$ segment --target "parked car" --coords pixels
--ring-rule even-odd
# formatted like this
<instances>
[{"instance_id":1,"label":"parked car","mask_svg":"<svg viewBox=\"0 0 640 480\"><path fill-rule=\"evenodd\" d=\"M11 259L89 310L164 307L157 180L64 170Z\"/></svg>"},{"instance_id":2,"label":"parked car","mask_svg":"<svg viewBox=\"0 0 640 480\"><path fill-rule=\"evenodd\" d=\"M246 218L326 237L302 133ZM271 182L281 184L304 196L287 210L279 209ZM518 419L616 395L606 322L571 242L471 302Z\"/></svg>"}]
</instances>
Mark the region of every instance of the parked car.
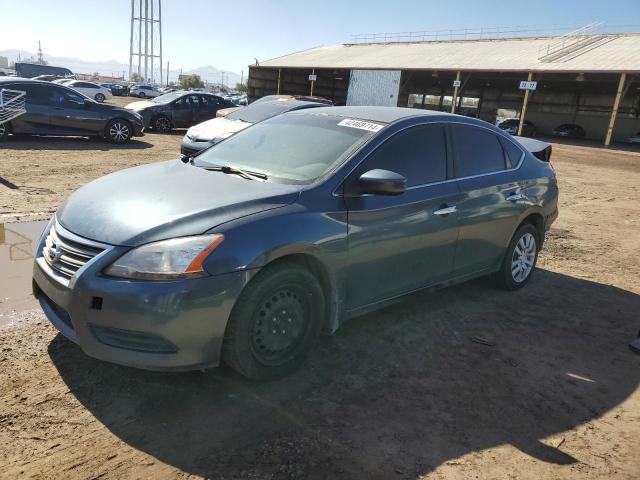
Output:
<instances>
[{"instance_id":1,"label":"parked car","mask_svg":"<svg viewBox=\"0 0 640 480\"><path fill-rule=\"evenodd\" d=\"M215 118L191 127L184 136L181 146L181 153L187 155L193 155L248 127L253 124L286 112L324 106L322 103L307 101L300 101L289 98L285 100L278 100L254 103L247 107L238 109L221 118Z\"/></svg>"},{"instance_id":2,"label":"parked car","mask_svg":"<svg viewBox=\"0 0 640 480\"><path fill-rule=\"evenodd\" d=\"M72 88L86 96L95 100L96 102L101 103L108 99L112 99L112 91L109 89L93 82L77 80L74 80L63 84L68 87Z\"/></svg>"},{"instance_id":3,"label":"parked car","mask_svg":"<svg viewBox=\"0 0 640 480\"><path fill-rule=\"evenodd\" d=\"M629 142L633 144L640 144L640 131L633 136L629 138Z\"/></svg>"},{"instance_id":4,"label":"parked car","mask_svg":"<svg viewBox=\"0 0 640 480\"><path fill-rule=\"evenodd\" d=\"M511 135L517 135L518 133L519 119L513 118L512 119L508 119L501 122L496 126ZM537 129L533 123L527 120L523 121L523 127L521 135L527 137L535 137L537 134Z\"/></svg>"},{"instance_id":5,"label":"parked car","mask_svg":"<svg viewBox=\"0 0 640 480\"><path fill-rule=\"evenodd\" d=\"M558 126L553 129L552 134L555 136L570 138L581 139L585 138L585 130L580 126L576 124L571 124L567 123Z\"/></svg>"},{"instance_id":6,"label":"parked car","mask_svg":"<svg viewBox=\"0 0 640 480\"><path fill-rule=\"evenodd\" d=\"M64 85L68 83L72 82L76 79L70 78L59 78L57 79L52 81L52 83L55 83Z\"/></svg>"},{"instance_id":7,"label":"parked car","mask_svg":"<svg viewBox=\"0 0 640 480\"><path fill-rule=\"evenodd\" d=\"M222 108L226 108L234 105L220 97L209 93L178 91L162 95L151 100L130 103L125 107L142 115L146 126L160 133L168 133L174 128L185 128L215 117L218 110Z\"/></svg>"},{"instance_id":8,"label":"parked car","mask_svg":"<svg viewBox=\"0 0 640 480\"><path fill-rule=\"evenodd\" d=\"M50 82L21 79L7 77L0 80L0 88L26 92L25 103L26 112L7 123L0 124L0 140L4 140L11 134L74 136L103 137L115 143L124 143L134 136L142 136L144 127L142 117L134 112L121 108L100 104L76 91L66 86Z\"/></svg>"},{"instance_id":9,"label":"parked car","mask_svg":"<svg viewBox=\"0 0 640 480\"><path fill-rule=\"evenodd\" d=\"M147 85L136 85L131 87L129 91L129 96L132 96L142 98L153 98L161 95L161 92L157 89L151 86Z\"/></svg>"},{"instance_id":10,"label":"parked car","mask_svg":"<svg viewBox=\"0 0 640 480\"><path fill-rule=\"evenodd\" d=\"M125 91L125 88L121 85L114 83L102 83L101 86L106 88L110 90L114 97L115 96L123 96Z\"/></svg>"},{"instance_id":11,"label":"parked car","mask_svg":"<svg viewBox=\"0 0 640 480\"><path fill-rule=\"evenodd\" d=\"M295 369L313 347L321 330L334 332L345 319L388 305L411 292L492 274L506 290L519 290L531 279L546 231L557 217L558 186L552 165L535 157L504 131L476 119L442 113L389 107L324 107L291 112L262 121L217 144L190 161L156 162L116 172L87 184L71 195L51 219L36 247L33 280L34 294L53 325L91 356L111 362L155 370L188 370L217 366L221 360L249 378L270 378Z\"/></svg>"},{"instance_id":12,"label":"parked car","mask_svg":"<svg viewBox=\"0 0 640 480\"><path fill-rule=\"evenodd\" d=\"M327 106L333 106L334 102L330 100L323 97L304 95L291 95L277 94L275 95L267 95L253 101L252 104L276 100L287 100L292 99L304 101L311 101L324 104Z\"/></svg>"},{"instance_id":13,"label":"parked car","mask_svg":"<svg viewBox=\"0 0 640 480\"><path fill-rule=\"evenodd\" d=\"M218 110L216 114L216 118L225 117L231 113L239 110L243 108L242 106L235 106L237 107L232 107Z\"/></svg>"}]
</instances>

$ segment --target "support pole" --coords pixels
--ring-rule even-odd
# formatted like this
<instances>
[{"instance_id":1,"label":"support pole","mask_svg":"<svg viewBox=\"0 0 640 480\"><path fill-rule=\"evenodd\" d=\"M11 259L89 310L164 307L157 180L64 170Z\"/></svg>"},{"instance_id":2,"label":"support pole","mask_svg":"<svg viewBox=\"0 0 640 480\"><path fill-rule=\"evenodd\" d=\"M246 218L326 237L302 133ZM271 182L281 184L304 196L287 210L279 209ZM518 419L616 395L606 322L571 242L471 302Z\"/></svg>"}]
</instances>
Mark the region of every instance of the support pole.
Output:
<instances>
[{"instance_id":1,"label":"support pole","mask_svg":"<svg viewBox=\"0 0 640 480\"><path fill-rule=\"evenodd\" d=\"M138 41L138 77L141 77L142 69L141 71L142 57L142 9L143 11L142 4L143 0L139 0L138 21L139 32Z\"/></svg>"},{"instance_id":2,"label":"support pole","mask_svg":"<svg viewBox=\"0 0 640 480\"><path fill-rule=\"evenodd\" d=\"M310 90L310 96L313 96L314 86L315 81L313 80L311 81ZM315 69L312 69L312 71L311 75L315 75Z\"/></svg>"},{"instance_id":3,"label":"support pole","mask_svg":"<svg viewBox=\"0 0 640 480\"><path fill-rule=\"evenodd\" d=\"M132 70L133 48L133 43L134 21L134 1L136 0L131 0L131 14L130 37L130 44L129 67L129 80L131 80Z\"/></svg>"},{"instance_id":4,"label":"support pole","mask_svg":"<svg viewBox=\"0 0 640 480\"><path fill-rule=\"evenodd\" d=\"M525 90L522 109L520 116L518 130L516 135L521 136L525 118L526 110L528 102L530 90ZM530 71L528 74L528 78L527 81L531 82L534 74Z\"/></svg>"},{"instance_id":5,"label":"support pole","mask_svg":"<svg viewBox=\"0 0 640 480\"><path fill-rule=\"evenodd\" d=\"M280 94L281 80L281 68L279 68L278 71L277 88L277 94Z\"/></svg>"},{"instance_id":6,"label":"support pole","mask_svg":"<svg viewBox=\"0 0 640 480\"><path fill-rule=\"evenodd\" d=\"M452 98L451 113L455 113L456 108L456 104L458 92L458 86L454 87L454 93ZM460 81L460 71L457 71L456 78L456 82Z\"/></svg>"},{"instance_id":7,"label":"support pole","mask_svg":"<svg viewBox=\"0 0 640 480\"><path fill-rule=\"evenodd\" d=\"M144 82L147 83L148 81L148 54L149 56L148 47L149 43L148 34L148 28L149 0L145 0L144 23L145 23L144 28L144 36L145 34L144 41Z\"/></svg>"},{"instance_id":8,"label":"support pole","mask_svg":"<svg viewBox=\"0 0 640 480\"><path fill-rule=\"evenodd\" d=\"M167 61L166 74L166 86L169 86L169 73L170 63L171 62Z\"/></svg>"},{"instance_id":9,"label":"support pole","mask_svg":"<svg viewBox=\"0 0 640 480\"><path fill-rule=\"evenodd\" d=\"M150 73L151 83L153 84L155 79L154 74L154 63L155 58L154 43L154 6L155 0L151 0L151 11L150 34L150 50L151 58Z\"/></svg>"},{"instance_id":10,"label":"support pole","mask_svg":"<svg viewBox=\"0 0 640 480\"><path fill-rule=\"evenodd\" d=\"M611 141L614 127L620 102L623 95L622 94L626 77L626 73L621 73L617 91L607 132L604 145L609 146Z\"/></svg>"},{"instance_id":11,"label":"support pole","mask_svg":"<svg viewBox=\"0 0 640 480\"><path fill-rule=\"evenodd\" d=\"M163 73L162 69L163 69L162 43L162 7L161 9L162 0L158 0L158 22L159 44L159 53L160 75L160 83L162 84ZM167 80L168 78L168 66L167 68ZM167 81L167 87L168 85L168 79Z\"/></svg>"}]
</instances>

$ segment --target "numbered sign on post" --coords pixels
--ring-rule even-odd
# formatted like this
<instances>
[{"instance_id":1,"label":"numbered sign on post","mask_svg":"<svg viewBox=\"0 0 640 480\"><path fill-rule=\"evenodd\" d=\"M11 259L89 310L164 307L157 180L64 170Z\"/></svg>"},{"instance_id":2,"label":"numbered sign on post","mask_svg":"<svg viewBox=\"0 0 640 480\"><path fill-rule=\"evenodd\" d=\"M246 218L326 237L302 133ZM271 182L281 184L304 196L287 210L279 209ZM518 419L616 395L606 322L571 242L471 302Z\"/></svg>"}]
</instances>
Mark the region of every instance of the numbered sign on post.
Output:
<instances>
[{"instance_id":1,"label":"numbered sign on post","mask_svg":"<svg viewBox=\"0 0 640 480\"><path fill-rule=\"evenodd\" d=\"M317 79L317 75L313 74L310 74L308 78L309 78L309 81L316 81Z\"/></svg>"},{"instance_id":2,"label":"numbered sign on post","mask_svg":"<svg viewBox=\"0 0 640 480\"><path fill-rule=\"evenodd\" d=\"M537 82L535 81L521 81L520 84L519 88L522 90L536 90L537 86Z\"/></svg>"},{"instance_id":3,"label":"numbered sign on post","mask_svg":"<svg viewBox=\"0 0 640 480\"><path fill-rule=\"evenodd\" d=\"M461 86L461 81L459 80L454 80L453 83L453 87L457 87L456 88Z\"/></svg>"}]
</instances>

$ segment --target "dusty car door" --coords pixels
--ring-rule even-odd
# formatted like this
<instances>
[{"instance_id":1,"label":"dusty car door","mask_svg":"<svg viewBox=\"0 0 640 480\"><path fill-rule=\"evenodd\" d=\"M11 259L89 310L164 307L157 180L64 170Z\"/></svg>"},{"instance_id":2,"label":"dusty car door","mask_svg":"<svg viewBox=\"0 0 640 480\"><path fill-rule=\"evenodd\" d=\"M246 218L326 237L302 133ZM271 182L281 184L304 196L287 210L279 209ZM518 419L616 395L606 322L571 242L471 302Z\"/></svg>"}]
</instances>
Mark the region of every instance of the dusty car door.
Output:
<instances>
[{"instance_id":1,"label":"dusty car door","mask_svg":"<svg viewBox=\"0 0 640 480\"><path fill-rule=\"evenodd\" d=\"M451 274L458 232L458 222L455 207L460 195L455 181L450 180L444 126L414 126L398 133L386 141L356 168L345 184L345 200L348 212L348 231L349 259L347 289L348 308L353 309L442 281ZM403 175L407 181L407 190L402 194L394 196L358 194L358 180L362 174L373 169L389 170Z\"/></svg>"},{"instance_id":2,"label":"dusty car door","mask_svg":"<svg viewBox=\"0 0 640 480\"><path fill-rule=\"evenodd\" d=\"M182 97L181 97L174 101L171 109L173 125L178 128L185 127L189 127L197 123L195 120L195 106L191 98L197 96L193 95L187 95Z\"/></svg>"},{"instance_id":3,"label":"dusty car door","mask_svg":"<svg viewBox=\"0 0 640 480\"><path fill-rule=\"evenodd\" d=\"M457 276L477 273L497 268L502 259L513 232L522 213L530 206L524 194L525 185L521 180L518 169L524 155L524 151L513 142L500 137L489 129L470 125L451 125L454 151L454 169L458 185L463 197L458 204L458 210L460 225L460 236L455 258L454 274Z\"/></svg>"},{"instance_id":4,"label":"dusty car door","mask_svg":"<svg viewBox=\"0 0 640 480\"><path fill-rule=\"evenodd\" d=\"M5 87L11 90L22 91L26 92L25 99L25 107L26 113L13 119L11 123L15 132L20 133L48 133L50 126L50 107L48 104L48 90L46 85L36 84L10 84Z\"/></svg>"},{"instance_id":5,"label":"dusty car door","mask_svg":"<svg viewBox=\"0 0 640 480\"><path fill-rule=\"evenodd\" d=\"M105 110L100 105L87 99L78 93L63 87L53 87L50 101L52 106L50 119L51 129L62 134L75 134L82 135L98 133L102 132L106 124Z\"/></svg>"}]
</instances>

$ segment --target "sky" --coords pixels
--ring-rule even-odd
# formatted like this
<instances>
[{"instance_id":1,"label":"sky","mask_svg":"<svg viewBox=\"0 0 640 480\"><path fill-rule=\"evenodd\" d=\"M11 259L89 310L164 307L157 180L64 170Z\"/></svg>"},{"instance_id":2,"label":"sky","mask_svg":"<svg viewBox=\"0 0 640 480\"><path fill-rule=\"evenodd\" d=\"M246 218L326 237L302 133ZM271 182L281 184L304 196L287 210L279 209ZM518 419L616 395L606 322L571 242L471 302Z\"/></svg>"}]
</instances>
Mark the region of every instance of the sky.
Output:
<instances>
[{"instance_id":1,"label":"sky","mask_svg":"<svg viewBox=\"0 0 640 480\"><path fill-rule=\"evenodd\" d=\"M244 0L240 3L212 0L163 0L163 57L171 63L171 69L190 69L210 64L224 70L247 73L247 67L256 58L260 61L316 46L348 42L353 34L362 33L458 29L494 26L537 25L542 28L555 25L578 26L601 20L610 26L625 26L620 30L640 32L640 0L537 0L533 1L479 0L434 1L430 0L328 0L303 2L291 0ZM130 0L62 0L0 0L0 50L19 49L36 52L39 39L46 54L96 61L116 60L128 64L130 24Z\"/></svg>"}]
</instances>

